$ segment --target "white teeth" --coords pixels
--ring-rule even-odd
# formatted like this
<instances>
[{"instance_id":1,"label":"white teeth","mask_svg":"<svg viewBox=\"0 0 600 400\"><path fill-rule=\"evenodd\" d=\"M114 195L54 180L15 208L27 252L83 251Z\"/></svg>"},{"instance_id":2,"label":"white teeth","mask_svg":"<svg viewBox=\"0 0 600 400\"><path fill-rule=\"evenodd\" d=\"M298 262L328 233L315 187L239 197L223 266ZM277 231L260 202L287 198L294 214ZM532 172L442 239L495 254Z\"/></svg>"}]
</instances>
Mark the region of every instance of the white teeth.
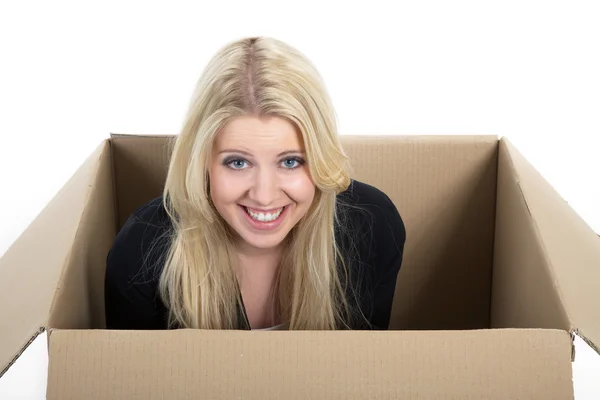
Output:
<instances>
[{"instance_id":1,"label":"white teeth","mask_svg":"<svg viewBox=\"0 0 600 400\"><path fill-rule=\"evenodd\" d=\"M283 210L283 208L274 213L256 213L254 212L249 210L248 208L244 207L247 213L254 219L263 222L270 222L277 219Z\"/></svg>"}]
</instances>

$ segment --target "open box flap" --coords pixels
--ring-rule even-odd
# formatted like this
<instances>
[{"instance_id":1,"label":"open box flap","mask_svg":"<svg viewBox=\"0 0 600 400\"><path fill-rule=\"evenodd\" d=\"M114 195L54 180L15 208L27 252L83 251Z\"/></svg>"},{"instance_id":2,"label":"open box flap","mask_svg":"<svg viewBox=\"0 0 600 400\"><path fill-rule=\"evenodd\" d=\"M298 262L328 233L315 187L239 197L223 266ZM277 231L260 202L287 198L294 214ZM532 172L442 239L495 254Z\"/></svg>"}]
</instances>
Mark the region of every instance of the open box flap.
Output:
<instances>
[{"instance_id":1,"label":"open box flap","mask_svg":"<svg viewBox=\"0 0 600 400\"><path fill-rule=\"evenodd\" d=\"M47 322L55 294L60 291L63 267L69 258L82 215L95 179L100 158L104 155L107 142L103 142L87 159L11 246L0 260L0 377L4 374L25 348L44 328Z\"/></svg>"},{"instance_id":2,"label":"open box flap","mask_svg":"<svg viewBox=\"0 0 600 400\"><path fill-rule=\"evenodd\" d=\"M386 399L395 398L428 399L566 399L573 398L571 363L571 337L565 330L501 330L438 331L213 331L187 330L165 331L110 331L58 330L50 332L47 399L156 399L160 398L247 399Z\"/></svg>"},{"instance_id":3,"label":"open box flap","mask_svg":"<svg viewBox=\"0 0 600 400\"><path fill-rule=\"evenodd\" d=\"M532 165L506 138L501 138L500 145L509 154L516 173L516 179L535 226L540 243L547 256L556 287L569 318L573 332L577 334L600 354L600 238Z\"/></svg>"}]
</instances>

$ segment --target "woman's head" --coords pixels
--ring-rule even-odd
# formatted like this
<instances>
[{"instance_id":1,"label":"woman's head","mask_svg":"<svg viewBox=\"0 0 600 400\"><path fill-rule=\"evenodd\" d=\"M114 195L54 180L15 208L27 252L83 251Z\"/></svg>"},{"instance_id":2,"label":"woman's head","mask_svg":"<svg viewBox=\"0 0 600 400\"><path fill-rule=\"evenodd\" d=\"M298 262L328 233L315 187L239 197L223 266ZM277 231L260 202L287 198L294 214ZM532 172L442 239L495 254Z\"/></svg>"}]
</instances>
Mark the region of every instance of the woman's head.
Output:
<instances>
[{"instance_id":1,"label":"woman's head","mask_svg":"<svg viewBox=\"0 0 600 400\"><path fill-rule=\"evenodd\" d=\"M316 326L331 326L334 310L333 300L336 283L334 229L336 195L347 188L350 182L346 157L339 141L334 111L320 76L310 61L291 46L271 38L246 38L224 46L209 62L197 84L183 128L176 140L165 188L165 201L175 224L174 241L161 283L163 293L176 321L190 326L225 327L232 316L226 303L235 289L235 270L232 251L267 251L285 244L286 266L282 269L280 287L287 291L280 310L299 325L310 325L304 312L318 306L323 307L322 296L327 297L324 316L314 318ZM216 303L205 295L211 293L219 297ZM273 223L264 222L277 217Z\"/></svg>"},{"instance_id":2,"label":"woman's head","mask_svg":"<svg viewBox=\"0 0 600 400\"><path fill-rule=\"evenodd\" d=\"M209 173L210 194L211 200L216 209L236 235L238 251L248 253L269 251L280 246L292 229L308 211L314 199L315 189L308 170L302 138L295 125L288 120L275 116L259 118L254 116L242 116L229 121L217 136L213 145Z\"/></svg>"}]
</instances>

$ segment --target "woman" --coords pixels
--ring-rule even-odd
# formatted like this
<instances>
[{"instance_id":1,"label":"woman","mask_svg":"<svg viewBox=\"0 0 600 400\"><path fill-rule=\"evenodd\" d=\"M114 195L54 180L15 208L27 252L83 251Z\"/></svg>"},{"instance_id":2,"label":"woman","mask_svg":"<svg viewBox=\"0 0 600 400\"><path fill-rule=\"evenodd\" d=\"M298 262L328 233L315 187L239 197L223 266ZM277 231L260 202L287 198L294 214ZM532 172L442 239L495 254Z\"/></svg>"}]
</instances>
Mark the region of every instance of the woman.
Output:
<instances>
[{"instance_id":1,"label":"woman","mask_svg":"<svg viewBox=\"0 0 600 400\"><path fill-rule=\"evenodd\" d=\"M209 63L197 85L182 131L176 139L163 194L136 210L118 234L107 258L105 294L107 329L287 329L294 330L387 329L405 242L405 226L393 202L381 190L350 178L347 158L338 139L334 111L317 70L302 54L285 43L269 38L248 38L226 45Z\"/></svg>"}]
</instances>

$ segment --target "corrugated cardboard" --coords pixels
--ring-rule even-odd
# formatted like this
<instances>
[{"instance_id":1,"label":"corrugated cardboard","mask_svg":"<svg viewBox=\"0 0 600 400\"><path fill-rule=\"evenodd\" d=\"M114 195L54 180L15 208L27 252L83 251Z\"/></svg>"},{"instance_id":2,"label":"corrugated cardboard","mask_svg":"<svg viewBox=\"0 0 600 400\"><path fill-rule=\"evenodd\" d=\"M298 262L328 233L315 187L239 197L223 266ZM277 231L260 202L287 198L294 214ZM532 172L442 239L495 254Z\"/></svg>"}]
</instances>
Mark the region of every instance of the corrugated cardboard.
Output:
<instances>
[{"instance_id":1,"label":"corrugated cardboard","mask_svg":"<svg viewBox=\"0 0 600 400\"><path fill-rule=\"evenodd\" d=\"M0 371L5 371L38 333L49 329L48 399L223 398L270 399L318 398L505 399L572 399L572 335L580 335L598 352L600 338L600 239L506 139L488 136L343 136L343 143L352 159L355 178L380 187L395 202L406 224L407 241L392 314L391 332L244 332L210 331L116 332L103 330L103 278L105 257L119 228L134 209L161 193L173 141L171 136L114 135L102 143L0 261Z\"/></svg>"},{"instance_id":2,"label":"corrugated cardboard","mask_svg":"<svg viewBox=\"0 0 600 400\"><path fill-rule=\"evenodd\" d=\"M507 330L368 332L284 332L200 331L185 330L176 332L119 332L68 330L51 333L48 399L173 399L357 399L516 399L572 399L570 365L570 337L565 331L549 330Z\"/></svg>"}]
</instances>

